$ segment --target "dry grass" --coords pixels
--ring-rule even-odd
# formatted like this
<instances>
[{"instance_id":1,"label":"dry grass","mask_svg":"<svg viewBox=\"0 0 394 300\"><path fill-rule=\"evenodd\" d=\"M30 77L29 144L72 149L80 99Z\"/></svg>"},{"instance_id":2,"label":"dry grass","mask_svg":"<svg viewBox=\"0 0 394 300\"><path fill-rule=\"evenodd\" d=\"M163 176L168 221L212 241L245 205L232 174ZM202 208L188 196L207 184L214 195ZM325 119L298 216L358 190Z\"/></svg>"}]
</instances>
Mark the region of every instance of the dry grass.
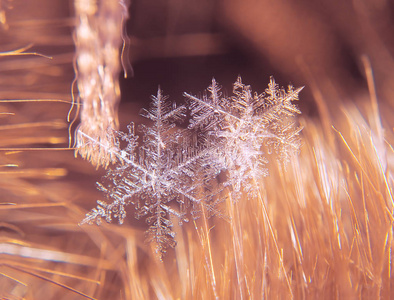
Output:
<instances>
[{"instance_id":1,"label":"dry grass","mask_svg":"<svg viewBox=\"0 0 394 300\"><path fill-rule=\"evenodd\" d=\"M366 78L369 82L370 95L362 95L358 105L341 103L334 118L328 116L323 102L319 102L320 120L304 116L300 121L304 127L302 152L285 167L271 163L270 176L257 183L260 192L258 198L248 199L247 195L235 205L228 201L227 210L232 221L204 218L176 228L178 244L161 263L144 242L144 223L131 223L122 225L78 226L85 213L101 195L94 188L94 181L100 177L93 167L80 159L74 159L72 151L36 150L18 151L14 148L61 148L68 144L66 116L70 106L64 103L32 102L14 103L10 101L0 102L0 243L0 299L279 299L393 299L392 260L394 208L393 196L394 144L394 120L389 105L377 102L370 65L365 59ZM69 79L71 57L61 53L50 61L42 57L0 57L0 99L61 99L69 102ZM27 63L34 67L27 71L23 68ZM28 84L13 84L20 81ZM60 79L67 83L59 84Z\"/></svg>"}]
</instances>

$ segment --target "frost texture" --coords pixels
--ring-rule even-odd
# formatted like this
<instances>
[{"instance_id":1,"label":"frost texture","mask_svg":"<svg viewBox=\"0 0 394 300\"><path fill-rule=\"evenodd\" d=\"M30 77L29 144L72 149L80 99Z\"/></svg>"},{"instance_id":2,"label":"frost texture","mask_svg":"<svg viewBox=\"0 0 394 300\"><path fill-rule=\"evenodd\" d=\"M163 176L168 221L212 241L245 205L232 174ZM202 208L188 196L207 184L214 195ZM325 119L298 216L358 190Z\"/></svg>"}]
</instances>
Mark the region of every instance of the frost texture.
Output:
<instances>
[{"instance_id":1,"label":"frost texture","mask_svg":"<svg viewBox=\"0 0 394 300\"><path fill-rule=\"evenodd\" d=\"M292 120L299 111L293 104L302 88L295 89L290 85L287 91L278 87L272 77L264 94L252 93L250 86L243 84L239 76L233 87L233 95L229 97L223 96L217 83L213 79L206 95L200 98L184 93L189 103L191 118L188 129L180 130L175 128L175 122L182 121L186 116L186 107L173 105L163 96L161 91L154 97L150 109L142 111L141 115L150 120L151 126L141 125L142 142L138 142L138 136L135 132L133 122L128 127L129 133L113 131L114 147L100 145L102 149L117 157L117 163L106 175L98 187L110 202L98 201L98 206L88 213L82 223L101 223L102 217L109 223L114 217L122 224L126 216L126 205L133 204L136 219L145 218L149 227L146 233L147 238L161 259L167 248L175 246L175 234L172 228L174 219L180 223L188 221L188 212L193 218L197 218L203 213L208 217L215 215L223 217L220 207L229 191L233 200L239 200L242 193L252 195L256 195L257 185L256 181L268 174L264 149L277 152L280 159L285 162L289 160L291 154L296 153L300 146L298 135L301 129L296 127ZM121 144L127 144L122 150Z\"/></svg>"},{"instance_id":2,"label":"frost texture","mask_svg":"<svg viewBox=\"0 0 394 300\"><path fill-rule=\"evenodd\" d=\"M212 159L222 160L228 175L226 185L232 188L235 199L240 197L241 192L252 194L256 193L256 181L269 173L266 167L268 160L264 157L263 144L270 151L275 150L283 162L289 161L291 154L298 152L300 144L298 137L301 128L297 128L291 118L300 112L291 101L298 100L298 95L302 88L295 89L290 85L286 91L278 86L272 77L264 94L252 93L250 86L243 84L239 76L233 87L233 97L223 97L221 93L220 88L214 79L208 89L209 95L204 95L202 99L185 93L189 101L192 118L189 125L190 129L201 129L203 135L210 138L214 144L219 145L219 155Z\"/></svg>"},{"instance_id":3,"label":"frost texture","mask_svg":"<svg viewBox=\"0 0 394 300\"><path fill-rule=\"evenodd\" d=\"M181 121L185 116L186 108L182 106L178 107L169 103L159 90L157 96L153 100L150 110L143 110L141 115L149 119L153 122L152 126L141 125L141 130L143 137L142 146L137 143L138 136L134 133L134 124L128 125L129 133L118 132L117 143L118 147L122 140L127 143L126 149L118 151L119 162L114 169L109 170L104 179L104 184L98 183L99 189L105 193L107 200L112 200L111 205L103 201L98 201L98 206L86 215L82 223L101 223L102 217L109 223L116 217L121 225L126 217L125 205L134 204L136 218L146 217L149 228L147 232L147 239L160 257L164 254L168 246L175 247L175 234L172 230L172 220L174 216L180 223L189 221L186 215L190 206L192 217L197 218L203 209L209 216L221 213L215 207L222 201L218 197L220 193L212 192L207 195L207 191L213 191L215 187L210 188L218 170L209 165L210 149L200 145L186 134L176 130L174 121ZM179 209L174 209L174 203L178 204Z\"/></svg>"}]
</instances>

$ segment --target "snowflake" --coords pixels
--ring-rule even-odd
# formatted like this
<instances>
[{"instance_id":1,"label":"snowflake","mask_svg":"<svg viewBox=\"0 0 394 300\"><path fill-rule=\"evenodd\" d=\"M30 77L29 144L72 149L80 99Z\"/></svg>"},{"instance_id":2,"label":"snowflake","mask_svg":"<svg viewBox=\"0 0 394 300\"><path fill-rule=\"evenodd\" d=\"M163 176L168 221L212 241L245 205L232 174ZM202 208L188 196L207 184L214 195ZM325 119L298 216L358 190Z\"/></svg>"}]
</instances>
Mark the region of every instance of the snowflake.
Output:
<instances>
[{"instance_id":1,"label":"snowflake","mask_svg":"<svg viewBox=\"0 0 394 300\"><path fill-rule=\"evenodd\" d=\"M114 217L122 224L126 216L126 206L131 204L134 208L136 218L145 218L149 227L146 233L147 238L161 259L168 247L174 247L176 243L173 229L173 219L177 220L181 224L188 221L188 213L195 219L202 214L208 217L215 215L225 217L221 212L220 205L228 195L229 189L233 200L239 200L242 193L256 195L256 181L269 173L266 166L268 161L265 156L264 149L275 150L283 161L288 161L291 154L297 152L300 145L298 137L301 128L297 128L292 120L299 111L293 104L302 88L295 89L290 85L287 91L278 87L272 77L264 94L252 93L250 86L244 85L239 77L233 86L233 97L223 97L220 88L214 79L208 89L209 95L204 95L202 99L185 93L189 103L191 118L188 128L181 130L176 128L175 122L183 121L186 116L187 107L171 104L159 89L157 96L153 96L150 110L142 110L141 115L151 121L151 126L141 124L142 142L138 141L139 137L135 132L133 122L128 127L128 133L107 131L113 143L98 146L116 159L116 165L106 173L102 183L98 183L98 187L111 203L99 200L97 206L88 213L82 223L101 223L103 218L110 223ZM86 135L84 137L93 148L98 142Z\"/></svg>"},{"instance_id":2,"label":"snowflake","mask_svg":"<svg viewBox=\"0 0 394 300\"><path fill-rule=\"evenodd\" d=\"M134 205L136 218L146 217L149 228L146 233L148 242L152 243L153 247L160 258L166 252L166 248L175 246L175 234L172 229L173 225L172 218L176 218L180 223L188 221L187 215L188 209L191 205L191 215L196 219L203 210L209 216L222 214L216 207L223 201L214 179L219 171L209 160L212 149L202 145L184 131L176 130L174 122L184 120L186 107L168 103L159 88L157 96L152 98L152 104L149 111L144 109L141 114L153 122L152 126L140 125L143 138L142 146L138 142L138 137L135 133L133 122L128 127L129 133L116 132L116 142L118 150L109 150L118 157L118 163L105 175L103 184L98 183L98 188L113 202L109 204L103 201L97 201L99 205L88 213L82 223L101 223L102 217L109 223L116 217L121 225L126 217L125 207L130 204ZM120 150L120 145L123 140L127 145L125 149ZM174 203L178 204L179 210L174 208Z\"/></svg>"},{"instance_id":3,"label":"snowflake","mask_svg":"<svg viewBox=\"0 0 394 300\"><path fill-rule=\"evenodd\" d=\"M264 155L263 144L270 150L274 149L278 154L281 160L285 162L289 161L290 155L298 151L300 144L298 137L301 128L297 128L291 120L292 116L301 113L291 101L298 100L298 95L302 88L295 89L289 85L287 92L279 87L271 76L269 86L263 94L252 93L250 86L243 84L240 76L233 86L233 97L223 97L219 86L214 79L208 88L209 96L205 94L202 99L186 93L184 94L190 102L191 118L189 129L200 129L203 135L210 138L212 144L220 145L218 149L221 149L213 160L221 160L227 171L226 185L232 188L234 199L239 198L241 192L256 194L256 181L269 173L266 167L267 161Z\"/></svg>"}]
</instances>

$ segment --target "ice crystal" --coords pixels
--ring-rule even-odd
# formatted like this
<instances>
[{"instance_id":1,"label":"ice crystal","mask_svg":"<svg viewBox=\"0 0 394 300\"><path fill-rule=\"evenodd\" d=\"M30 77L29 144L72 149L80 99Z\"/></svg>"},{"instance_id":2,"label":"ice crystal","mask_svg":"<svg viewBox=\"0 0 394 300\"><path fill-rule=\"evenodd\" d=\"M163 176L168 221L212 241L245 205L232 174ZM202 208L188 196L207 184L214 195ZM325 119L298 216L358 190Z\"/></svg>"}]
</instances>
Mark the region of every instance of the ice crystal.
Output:
<instances>
[{"instance_id":1,"label":"ice crystal","mask_svg":"<svg viewBox=\"0 0 394 300\"><path fill-rule=\"evenodd\" d=\"M180 223L188 221L188 214L197 219L202 213L208 217L215 215L223 216L220 207L229 191L233 199L239 200L241 193L256 194L257 180L268 174L265 149L275 150L283 161L289 160L290 154L298 151L299 145L298 134L301 129L295 126L292 119L299 111L291 101L298 100L298 95L302 88L295 89L290 85L287 91L278 87L272 77L264 94L252 93L250 86L243 84L239 76L233 87L233 96L225 97L221 94L219 86L214 79L208 89L209 93L200 98L184 93L189 103L191 119L187 129L177 129L175 123L183 120L186 116L187 107L171 104L159 89L157 96L153 96L150 110L142 110L141 115L150 120L151 125L141 125L142 142L138 141L139 137L135 132L133 122L128 127L128 133L113 131L107 133L113 136L113 146L100 144L100 149L104 149L117 158L115 166L105 175L102 183L98 183L98 187L110 202L98 201L98 205L88 213L82 223L100 223L103 218L109 223L114 217L122 224L126 216L126 205L133 205L136 219L144 217L149 227L146 233L147 239L161 258L167 248L175 246L175 234L172 228L174 219ZM87 136L93 147L98 142Z\"/></svg>"},{"instance_id":2,"label":"ice crystal","mask_svg":"<svg viewBox=\"0 0 394 300\"><path fill-rule=\"evenodd\" d=\"M190 102L191 118L189 129L201 129L203 135L213 140L215 144L220 145L219 155L212 159L222 160L228 175L226 185L231 187L234 196L238 198L241 192L252 193L256 191L256 181L269 173L266 167L267 161L264 155L263 145L270 151L275 150L282 161L287 162L291 154L297 152L300 144L298 137L301 128L297 128L291 120L292 116L301 113L291 101L298 100L298 95L302 88L295 89L290 85L287 91L279 87L271 76L268 87L263 94L252 93L250 86L243 84L240 76L233 86L233 97L224 97L220 91L220 87L214 79L208 89L209 95L205 94L201 99L186 93L184 94Z\"/></svg>"},{"instance_id":3,"label":"ice crystal","mask_svg":"<svg viewBox=\"0 0 394 300\"><path fill-rule=\"evenodd\" d=\"M128 125L129 133L117 132L116 145L120 145L123 140L127 144L126 148L117 152L119 161L113 169L109 170L104 179L104 184L98 183L98 188L113 202L109 204L103 201L98 201L98 206L88 213L82 223L100 223L103 217L109 223L116 217L121 225L126 217L125 206L132 204L135 209L135 215L137 219L145 216L149 227L147 231L147 240L152 243L155 250L160 257L164 254L168 246L175 247L175 234L172 229L172 218L177 219L180 223L188 221L187 211L190 206L193 218L198 218L200 212L204 210L208 216L221 213L216 208L220 200L219 193L213 192L215 187L209 182L214 181L218 169L213 167L207 160L212 149L205 147L184 132L175 129L175 121L180 121L185 117L186 107L169 103L159 90L156 97L152 97L153 101L149 111L144 109L141 114L153 122L153 126L141 125L143 140L142 145L138 143L133 124ZM178 203L179 209L174 208L174 203Z\"/></svg>"}]
</instances>

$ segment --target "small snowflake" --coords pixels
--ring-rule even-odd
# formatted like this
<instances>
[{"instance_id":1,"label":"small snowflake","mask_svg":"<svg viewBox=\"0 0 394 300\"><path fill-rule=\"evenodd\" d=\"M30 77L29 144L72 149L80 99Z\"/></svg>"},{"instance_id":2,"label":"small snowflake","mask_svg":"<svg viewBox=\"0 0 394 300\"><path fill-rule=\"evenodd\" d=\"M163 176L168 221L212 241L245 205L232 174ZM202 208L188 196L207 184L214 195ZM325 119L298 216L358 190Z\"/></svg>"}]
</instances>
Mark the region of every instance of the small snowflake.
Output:
<instances>
[{"instance_id":1,"label":"small snowflake","mask_svg":"<svg viewBox=\"0 0 394 300\"><path fill-rule=\"evenodd\" d=\"M216 144L220 145L217 160L222 160L228 175L226 185L232 188L235 198L239 197L240 192L255 193L256 180L268 174L266 166L267 162L262 147L266 145L277 152L282 161L287 162L291 154L297 152L300 145L298 137L301 128L296 128L290 120L295 115L301 113L291 101L298 100L298 95L302 88L295 89L290 85L287 92L279 87L272 78L264 94L252 93L250 86L243 84L239 76L233 87L233 96L229 97L222 96L220 88L214 79L208 89L209 96L205 94L202 99L186 93L184 94L189 101L192 118L190 122L189 129L201 129L203 135L211 137Z\"/></svg>"}]
</instances>

